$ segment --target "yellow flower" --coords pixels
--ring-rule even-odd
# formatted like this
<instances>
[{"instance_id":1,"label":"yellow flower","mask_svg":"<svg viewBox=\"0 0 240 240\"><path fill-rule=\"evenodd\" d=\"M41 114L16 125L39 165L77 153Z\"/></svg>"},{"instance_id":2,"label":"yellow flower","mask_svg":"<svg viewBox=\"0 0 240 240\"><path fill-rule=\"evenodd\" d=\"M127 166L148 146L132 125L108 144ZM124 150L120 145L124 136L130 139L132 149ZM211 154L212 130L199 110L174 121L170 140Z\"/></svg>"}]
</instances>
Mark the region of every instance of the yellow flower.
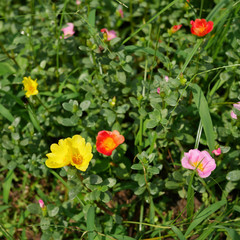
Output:
<instances>
[{"instance_id":1,"label":"yellow flower","mask_svg":"<svg viewBox=\"0 0 240 240\"><path fill-rule=\"evenodd\" d=\"M48 159L46 160L45 164L50 168L60 168L66 166L70 164L78 169L85 172L88 167L89 163L93 156L92 152L92 148L90 143L85 143L85 139L83 138L79 135L75 135L71 138L63 139L60 140L58 144L52 144L50 148L51 152L46 155Z\"/></svg>"},{"instance_id":2,"label":"yellow flower","mask_svg":"<svg viewBox=\"0 0 240 240\"><path fill-rule=\"evenodd\" d=\"M29 98L32 95L37 95L38 93L37 87L38 85L37 80L32 80L31 77L24 77L22 82L24 86L24 90L26 91L25 96Z\"/></svg>"}]
</instances>

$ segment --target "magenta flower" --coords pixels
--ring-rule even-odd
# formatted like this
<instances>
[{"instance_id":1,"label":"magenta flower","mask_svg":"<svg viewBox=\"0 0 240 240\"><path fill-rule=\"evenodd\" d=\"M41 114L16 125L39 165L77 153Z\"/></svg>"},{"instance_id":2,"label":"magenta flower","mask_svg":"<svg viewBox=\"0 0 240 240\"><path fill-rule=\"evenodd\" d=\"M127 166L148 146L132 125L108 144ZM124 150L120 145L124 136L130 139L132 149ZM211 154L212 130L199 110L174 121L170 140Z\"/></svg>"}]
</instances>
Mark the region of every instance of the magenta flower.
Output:
<instances>
[{"instance_id":1,"label":"magenta flower","mask_svg":"<svg viewBox=\"0 0 240 240\"><path fill-rule=\"evenodd\" d=\"M44 201L41 199L38 201L41 208L44 208Z\"/></svg>"},{"instance_id":2,"label":"magenta flower","mask_svg":"<svg viewBox=\"0 0 240 240\"><path fill-rule=\"evenodd\" d=\"M76 4L79 5L81 4L81 1L77 0L76 0Z\"/></svg>"},{"instance_id":3,"label":"magenta flower","mask_svg":"<svg viewBox=\"0 0 240 240\"><path fill-rule=\"evenodd\" d=\"M212 151L212 153L213 153L217 156L219 156L221 153L221 148L219 146L219 148Z\"/></svg>"},{"instance_id":4,"label":"magenta flower","mask_svg":"<svg viewBox=\"0 0 240 240\"><path fill-rule=\"evenodd\" d=\"M157 88L157 93L160 94L160 87Z\"/></svg>"},{"instance_id":5,"label":"magenta flower","mask_svg":"<svg viewBox=\"0 0 240 240\"><path fill-rule=\"evenodd\" d=\"M189 153L184 153L184 156L181 161L182 166L187 169L192 169L192 170L196 169L198 173L198 174L201 178L205 178L209 176L211 173L216 167L215 161L210 155L207 151L200 151L197 149L193 149L188 152Z\"/></svg>"},{"instance_id":6,"label":"magenta flower","mask_svg":"<svg viewBox=\"0 0 240 240\"><path fill-rule=\"evenodd\" d=\"M100 32L104 33L104 38L105 38L109 41L117 37L116 32L113 30L108 31L108 29L104 28L100 30L102 31Z\"/></svg>"},{"instance_id":7,"label":"magenta flower","mask_svg":"<svg viewBox=\"0 0 240 240\"><path fill-rule=\"evenodd\" d=\"M124 19L124 14L122 9L119 9L118 11L122 19L123 17Z\"/></svg>"},{"instance_id":8,"label":"magenta flower","mask_svg":"<svg viewBox=\"0 0 240 240\"><path fill-rule=\"evenodd\" d=\"M74 29L74 24L72 23L67 23L68 26L64 28L60 29L63 31L64 35L64 39L66 39L74 35L74 33L75 33L73 29ZM60 38L62 38L61 36Z\"/></svg>"}]
</instances>

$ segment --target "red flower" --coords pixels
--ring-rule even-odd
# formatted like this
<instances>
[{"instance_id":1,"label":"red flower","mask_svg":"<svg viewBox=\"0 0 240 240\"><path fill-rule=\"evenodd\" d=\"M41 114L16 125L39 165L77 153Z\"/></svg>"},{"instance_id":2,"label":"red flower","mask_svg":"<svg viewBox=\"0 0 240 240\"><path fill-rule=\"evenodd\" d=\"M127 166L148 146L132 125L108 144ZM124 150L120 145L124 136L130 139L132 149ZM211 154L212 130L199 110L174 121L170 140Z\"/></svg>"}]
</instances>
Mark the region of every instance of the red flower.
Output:
<instances>
[{"instance_id":1,"label":"red flower","mask_svg":"<svg viewBox=\"0 0 240 240\"><path fill-rule=\"evenodd\" d=\"M215 24L211 21L208 22L204 19L196 19L194 22L193 20L189 23L192 25L191 29L191 33L200 37L204 36L210 32L211 32L213 28L213 24Z\"/></svg>"},{"instance_id":2,"label":"red flower","mask_svg":"<svg viewBox=\"0 0 240 240\"><path fill-rule=\"evenodd\" d=\"M112 132L103 130L99 132L97 137L96 140L96 145L97 151L105 155L109 156L111 155L113 150L125 141L125 140L124 136L120 135L120 133L116 130L115 130Z\"/></svg>"},{"instance_id":3,"label":"red flower","mask_svg":"<svg viewBox=\"0 0 240 240\"><path fill-rule=\"evenodd\" d=\"M182 26L182 24L180 25L175 25L171 28L171 32L172 34L178 31Z\"/></svg>"}]
</instances>

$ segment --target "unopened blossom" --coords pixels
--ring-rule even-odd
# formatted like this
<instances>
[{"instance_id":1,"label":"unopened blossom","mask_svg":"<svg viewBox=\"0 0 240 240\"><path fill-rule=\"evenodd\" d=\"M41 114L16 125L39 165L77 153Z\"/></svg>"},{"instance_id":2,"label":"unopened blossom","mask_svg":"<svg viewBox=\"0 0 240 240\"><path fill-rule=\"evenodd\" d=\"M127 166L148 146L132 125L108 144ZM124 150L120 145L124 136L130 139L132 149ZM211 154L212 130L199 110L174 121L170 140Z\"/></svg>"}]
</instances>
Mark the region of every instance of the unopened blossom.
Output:
<instances>
[{"instance_id":1,"label":"unopened blossom","mask_svg":"<svg viewBox=\"0 0 240 240\"><path fill-rule=\"evenodd\" d=\"M215 24L211 21L208 21L208 22L204 19L196 19L194 22L193 20L189 23L192 25L191 29L191 33L200 37L204 36L213 30L213 24Z\"/></svg>"},{"instance_id":2,"label":"unopened blossom","mask_svg":"<svg viewBox=\"0 0 240 240\"><path fill-rule=\"evenodd\" d=\"M122 9L120 8L118 11L122 19L123 17L124 19L124 14Z\"/></svg>"},{"instance_id":3,"label":"unopened blossom","mask_svg":"<svg viewBox=\"0 0 240 240\"><path fill-rule=\"evenodd\" d=\"M33 95L37 95L38 93L37 87L38 85L37 80L32 80L31 77L24 77L22 82L24 86L24 90L27 92L25 94L27 98L28 98Z\"/></svg>"},{"instance_id":4,"label":"unopened blossom","mask_svg":"<svg viewBox=\"0 0 240 240\"><path fill-rule=\"evenodd\" d=\"M64 39L66 39L74 35L75 31L74 33L74 24L72 23L67 23L68 26L64 28L60 29L63 31L64 35ZM61 36L60 38L62 38Z\"/></svg>"},{"instance_id":5,"label":"unopened blossom","mask_svg":"<svg viewBox=\"0 0 240 240\"><path fill-rule=\"evenodd\" d=\"M79 5L81 4L81 1L77 0L76 0L76 4Z\"/></svg>"},{"instance_id":6,"label":"unopened blossom","mask_svg":"<svg viewBox=\"0 0 240 240\"><path fill-rule=\"evenodd\" d=\"M179 30L182 26L182 24L180 25L175 25L170 29L170 33L173 34Z\"/></svg>"},{"instance_id":7,"label":"unopened blossom","mask_svg":"<svg viewBox=\"0 0 240 240\"><path fill-rule=\"evenodd\" d=\"M164 77L164 78L167 83L169 81L169 77L167 76Z\"/></svg>"},{"instance_id":8,"label":"unopened blossom","mask_svg":"<svg viewBox=\"0 0 240 240\"><path fill-rule=\"evenodd\" d=\"M186 153L184 153L184 157L182 158L181 163L184 168L191 169L193 170L196 169L198 174L201 178L205 178L209 176L211 173L216 167L215 161L210 155L207 151L200 151L197 149L193 149Z\"/></svg>"},{"instance_id":9,"label":"unopened blossom","mask_svg":"<svg viewBox=\"0 0 240 240\"><path fill-rule=\"evenodd\" d=\"M38 201L41 208L44 208L44 201L41 199Z\"/></svg>"},{"instance_id":10,"label":"unopened blossom","mask_svg":"<svg viewBox=\"0 0 240 240\"><path fill-rule=\"evenodd\" d=\"M98 133L96 140L96 148L98 152L103 154L109 156L113 153L111 152L126 140L125 139L124 136L120 135L120 133L116 130L115 130L112 132L103 130Z\"/></svg>"},{"instance_id":11,"label":"unopened blossom","mask_svg":"<svg viewBox=\"0 0 240 240\"><path fill-rule=\"evenodd\" d=\"M217 156L219 156L221 153L221 148L219 146L219 148L212 151L212 153L213 153Z\"/></svg>"},{"instance_id":12,"label":"unopened blossom","mask_svg":"<svg viewBox=\"0 0 240 240\"><path fill-rule=\"evenodd\" d=\"M104 35L104 39L107 39L109 41L117 37L116 32L113 30L108 31L108 29L104 28L102 29L101 30L101 31Z\"/></svg>"},{"instance_id":13,"label":"unopened blossom","mask_svg":"<svg viewBox=\"0 0 240 240\"><path fill-rule=\"evenodd\" d=\"M47 158L48 158L45 163L49 168L60 168L69 165L75 166L78 169L85 172L88 167L89 163L93 156L92 152L92 148L90 143L85 143L85 139L83 138L79 135L75 135L71 138L68 138L59 140L58 144L52 144L50 148L51 152L51 153L46 154Z\"/></svg>"},{"instance_id":14,"label":"unopened blossom","mask_svg":"<svg viewBox=\"0 0 240 240\"><path fill-rule=\"evenodd\" d=\"M160 87L157 88L157 93L160 94Z\"/></svg>"}]
</instances>

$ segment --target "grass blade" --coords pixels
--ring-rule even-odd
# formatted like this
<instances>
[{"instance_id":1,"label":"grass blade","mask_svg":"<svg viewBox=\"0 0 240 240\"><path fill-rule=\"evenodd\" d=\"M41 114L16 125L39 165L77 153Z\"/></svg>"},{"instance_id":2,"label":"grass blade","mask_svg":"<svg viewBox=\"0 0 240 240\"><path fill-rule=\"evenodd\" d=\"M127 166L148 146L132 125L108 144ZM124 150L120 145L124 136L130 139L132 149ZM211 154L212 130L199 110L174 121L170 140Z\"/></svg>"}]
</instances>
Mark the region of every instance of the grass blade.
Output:
<instances>
[{"instance_id":1,"label":"grass blade","mask_svg":"<svg viewBox=\"0 0 240 240\"><path fill-rule=\"evenodd\" d=\"M211 118L209 111L208 104L204 95L200 87L196 84L191 84L193 95L196 105L197 106L203 127L207 140L208 148L209 146L210 151L214 150L215 134L214 136L213 126Z\"/></svg>"},{"instance_id":2,"label":"grass blade","mask_svg":"<svg viewBox=\"0 0 240 240\"><path fill-rule=\"evenodd\" d=\"M213 213L217 211L219 209L228 202L225 199L211 205L198 214L190 225L186 231L185 235L184 235L185 237L197 226L203 221L207 218Z\"/></svg>"},{"instance_id":3,"label":"grass blade","mask_svg":"<svg viewBox=\"0 0 240 240\"><path fill-rule=\"evenodd\" d=\"M157 13L157 14L144 24L136 31L123 41L122 44L123 45L128 41L140 31L146 26L154 20L160 15L164 12L169 8L175 4L175 3L179 2L179 0L175 0L173 1L167 5L167 6Z\"/></svg>"},{"instance_id":4,"label":"grass blade","mask_svg":"<svg viewBox=\"0 0 240 240\"><path fill-rule=\"evenodd\" d=\"M175 226L171 225L172 231L176 234L179 239L180 240L186 240L186 239L180 230Z\"/></svg>"},{"instance_id":5,"label":"grass blade","mask_svg":"<svg viewBox=\"0 0 240 240\"><path fill-rule=\"evenodd\" d=\"M194 171L193 171L191 176L190 181L188 185L187 200L187 216L190 220L192 218L194 210L194 190L192 186L193 180L196 170Z\"/></svg>"},{"instance_id":6,"label":"grass blade","mask_svg":"<svg viewBox=\"0 0 240 240\"><path fill-rule=\"evenodd\" d=\"M8 203L10 188L11 190L12 181L14 174L13 170L9 170L5 179L3 183L3 202L7 204Z\"/></svg>"},{"instance_id":7,"label":"grass blade","mask_svg":"<svg viewBox=\"0 0 240 240\"><path fill-rule=\"evenodd\" d=\"M95 229L95 207L91 206L90 207L88 210L87 215L87 224L88 238L89 240L93 240L95 235L94 231Z\"/></svg>"}]
</instances>

